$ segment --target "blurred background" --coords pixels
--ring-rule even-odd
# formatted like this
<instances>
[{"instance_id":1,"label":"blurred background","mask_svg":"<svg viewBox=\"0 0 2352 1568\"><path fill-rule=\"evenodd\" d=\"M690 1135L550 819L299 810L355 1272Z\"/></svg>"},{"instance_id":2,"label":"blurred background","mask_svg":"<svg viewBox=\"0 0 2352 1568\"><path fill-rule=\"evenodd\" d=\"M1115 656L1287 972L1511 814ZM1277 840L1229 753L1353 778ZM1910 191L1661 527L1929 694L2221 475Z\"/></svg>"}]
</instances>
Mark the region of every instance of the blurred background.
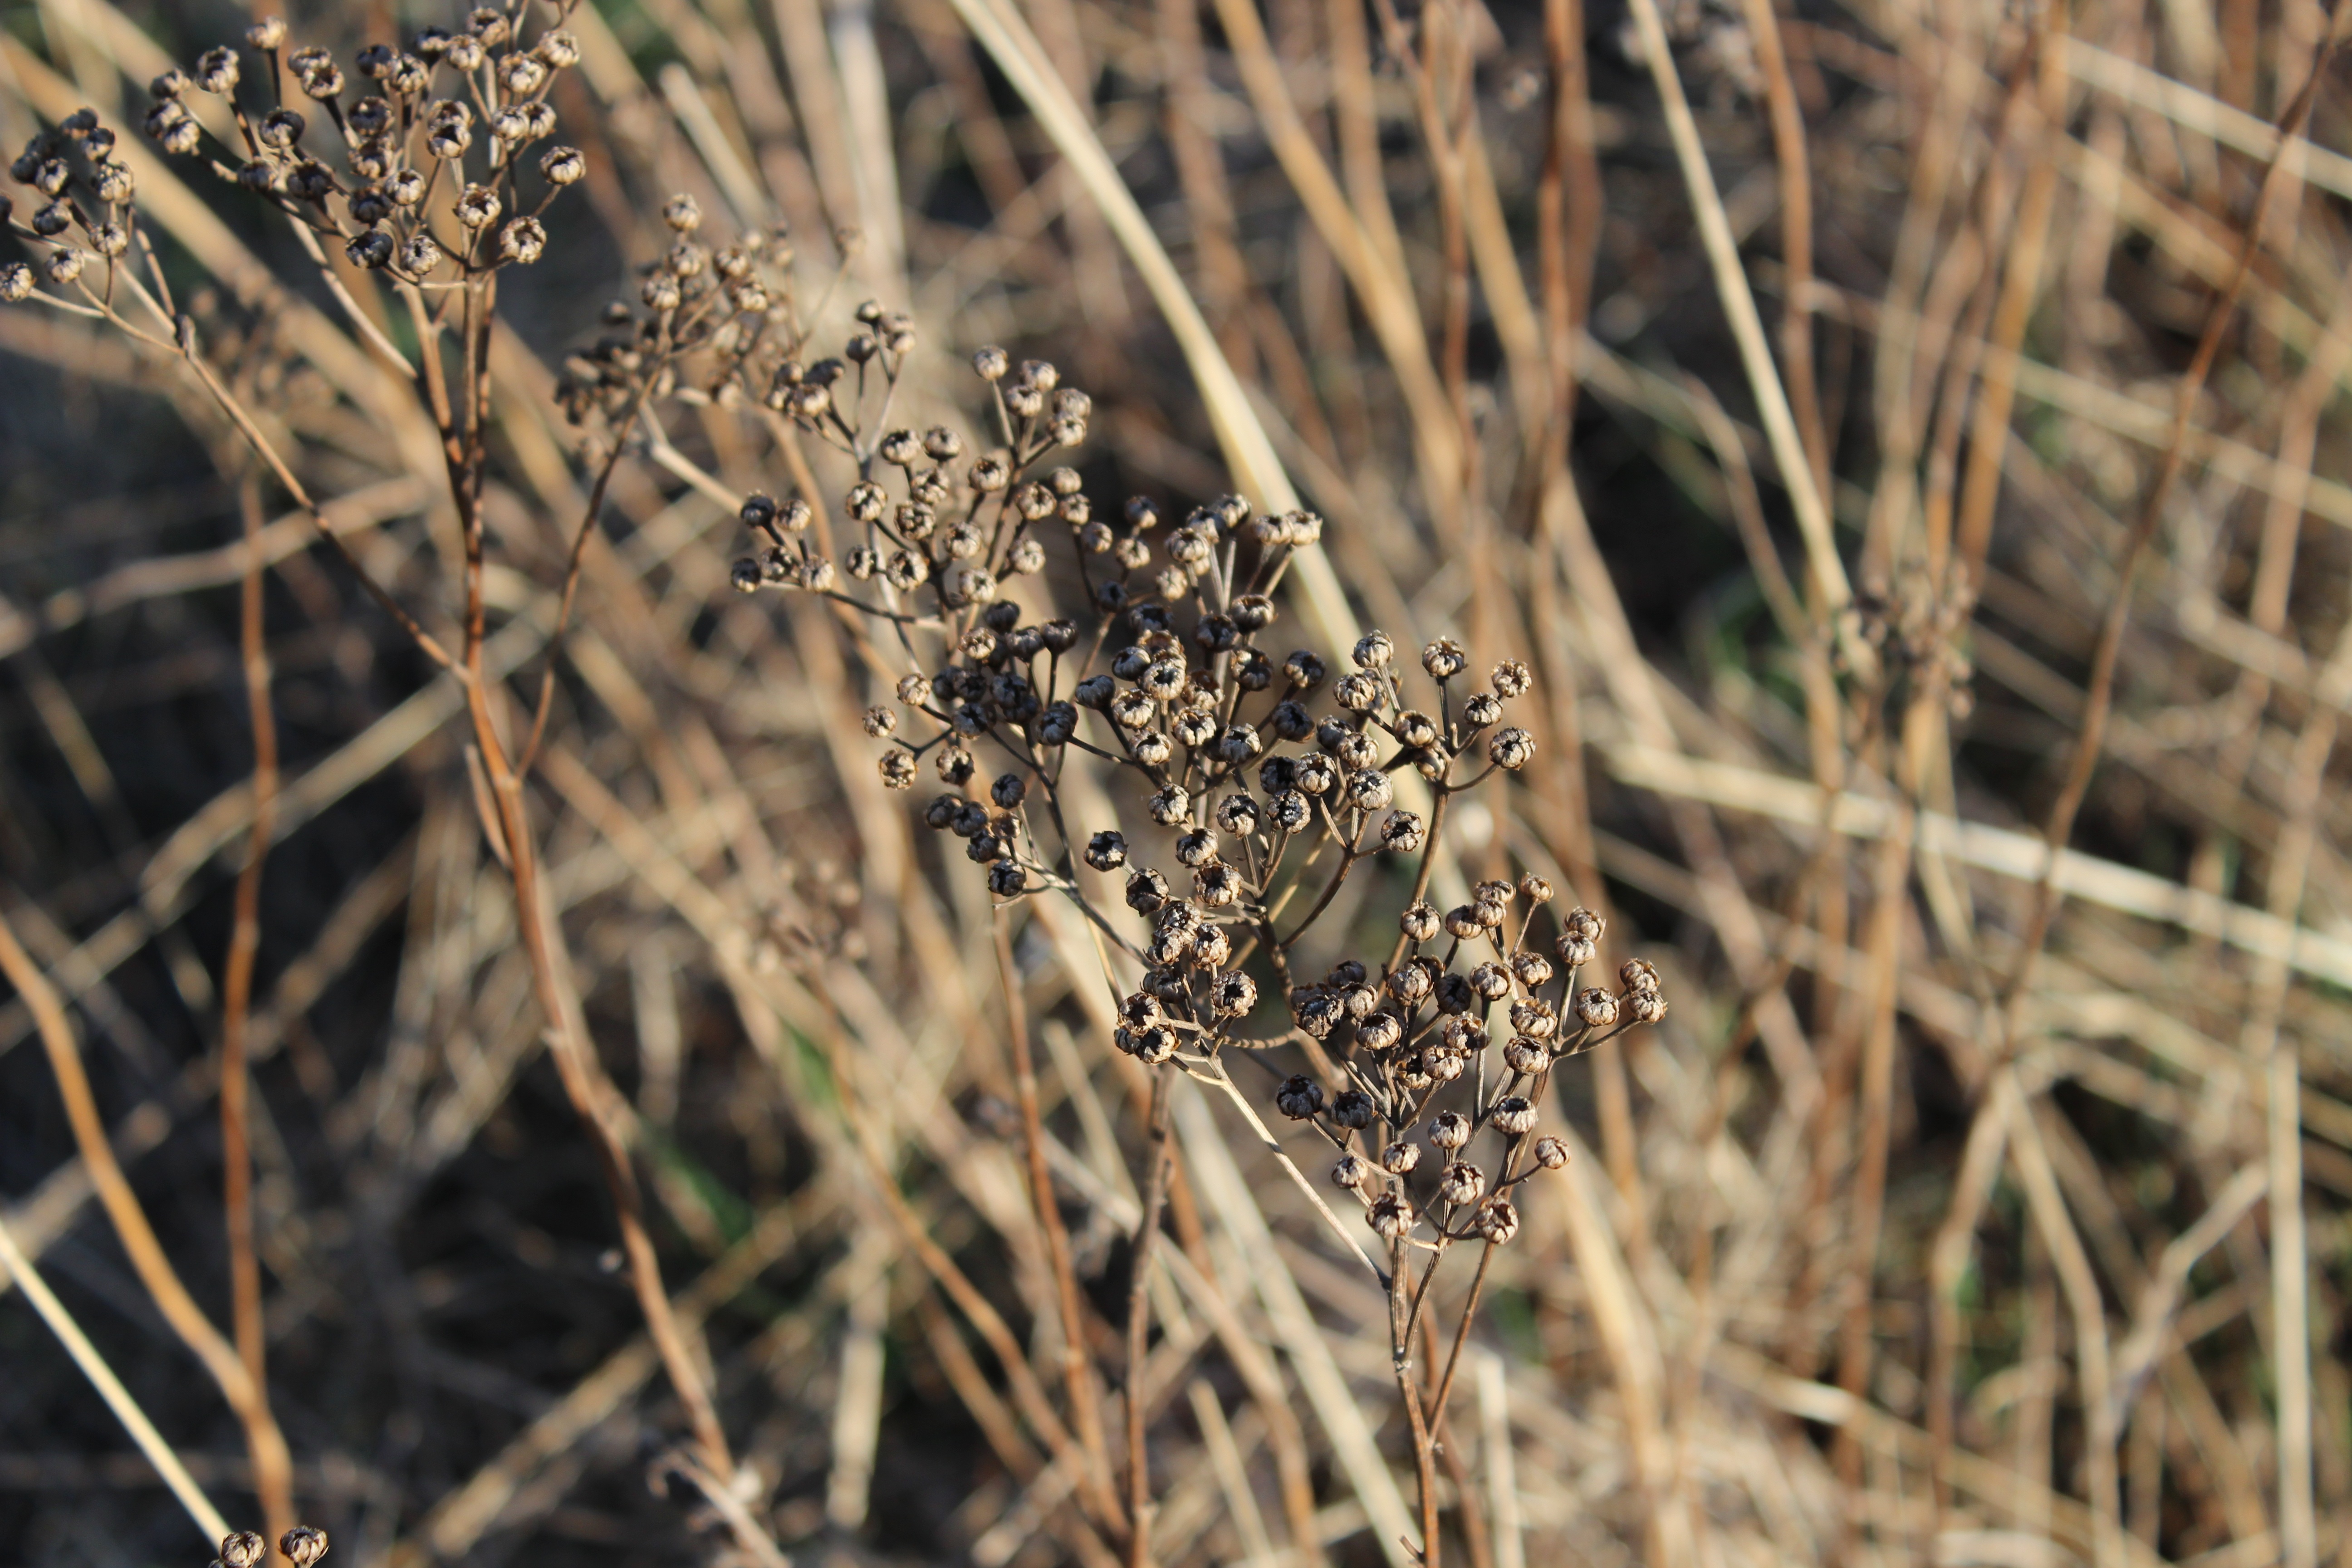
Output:
<instances>
[{"instance_id":1,"label":"blurred background","mask_svg":"<svg viewBox=\"0 0 2352 1568\"><path fill-rule=\"evenodd\" d=\"M1448 1447L1450 1559L1479 1567L1862 1562L2352 1563L2352 811L2333 754L2352 697L2352 143L2331 16L2313 0L592 0L553 99L591 176L553 209L495 350L493 661L533 691L583 480L552 391L565 361L667 243L657 209L696 194L716 234L786 224L828 342L866 297L916 315L919 416L983 428L965 355L984 342L1060 365L1096 401L1078 458L1098 508L1134 493L1177 512L1258 477L1239 471L1135 247L1164 247L1305 503L1346 602L1299 603L1277 636L1335 656L1362 626L1536 668L1544 762L1448 827L1465 865L1533 868L1667 975L1664 1025L1557 1073L1577 1154L1497 1264ZM198 1301L225 1323L228 1286L215 1102L235 888L255 814L254 726L238 643L249 514L275 563L263 584L280 782L259 883L253 1149L272 1394L302 1517L333 1535L338 1564L674 1563L733 1549L658 1463L684 1419L648 1347L594 1160L544 1050L502 871L484 842L458 700L309 532L185 370L90 322L0 309L0 905L68 1003L113 1142ZM856 715L872 700L829 615L726 592L741 526L693 481L785 486L730 415L685 408L622 468L592 551L534 808L588 1020L626 1094L665 1275L719 1390L748 1505L797 1563L1098 1563L1001 1388L877 1199L839 1115L849 1089L877 1118L925 1229L1017 1332L1042 1332L1040 1234L1024 1194L986 894L877 784ZM1380 1300L1236 1126L1181 1116L1172 1233L1196 1277L1154 1361L1160 1561L1177 1565L1391 1563L1409 1482ZM263 416L356 554L446 626L450 536L430 443L283 226L196 166L146 158L141 196L213 361ZM237 1522L257 1518L240 1426L141 1286L101 1215L21 996L0 1003L0 1215L190 1468ZM0 1303L0 1561L87 1565L204 1561L177 1506L16 1291ZM1141 1070L1108 1048L1042 933L1017 952L1077 1266L1109 1325L1125 1294ZM149 79L251 19L219 5L32 0L0 16L0 140L93 104L128 142ZM425 5L301 4L294 36L343 56L453 17ZM1107 153L1150 235L1123 232L1083 144Z\"/></svg>"}]
</instances>

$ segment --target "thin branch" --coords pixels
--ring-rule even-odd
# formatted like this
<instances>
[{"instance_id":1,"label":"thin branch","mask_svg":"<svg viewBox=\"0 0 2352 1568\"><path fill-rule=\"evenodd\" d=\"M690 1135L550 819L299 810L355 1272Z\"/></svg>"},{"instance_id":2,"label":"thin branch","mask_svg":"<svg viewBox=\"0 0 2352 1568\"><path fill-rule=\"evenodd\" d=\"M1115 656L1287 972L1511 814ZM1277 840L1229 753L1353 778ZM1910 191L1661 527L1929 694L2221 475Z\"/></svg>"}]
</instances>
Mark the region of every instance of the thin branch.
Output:
<instances>
[{"instance_id":1,"label":"thin branch","mask_svg":"<svg viewBox=\"0 0 2352 1568\"><path fill-rule=\"evenodd\" d=\"M1097 1493L1096 1510L1117 1529L1126 1524L1114 1487L1091 1360L1086 1349L1085 1320L1066 1227L1063 1223L1045 1154L1044 1131L1019 972L1012 954L1008 918L1001 910L993 921L996 955L1005 999L1009 1039L1032 1194L1057 1292L1064 1376L1072 1425L1087 1461L1086 1485Z\"/></svg>"},{"instance_id":2,"label":"thin branch","mask_svg":"<svg viewBox=\"0 0 2352 1568\"><path fill-rule=\"evenodd\" d=\"M0 1224L0 1275L13 1279L119 1419L205 1538L206 1549L214 1548L232 1531L226 1521L141 1408L16 1244L4 1222Z\"/></svg>"},{"instance_id":3,"label":"thin branch","mask_svg":"<svg viewBox=\"0 0 2352 1568\"><path fill-rule=\"evenodd\" d=\"M248 1041L253 977L259 940L258 906L262 876L275 827L278 779L278 744L264 627L262 510L257 481L248 471L239 488L247 557L240 597L240 652L254 745L253 816L235 890L233 923L223 983L219 1111L223 1145L223 1192L232 1290L232 1320L236 1346L264 1411L268 1412L267 1347L259 1265L255 1247L249 1120ZM268 1469L256 1454L256 1472L268 1535L273 1540L296 1524L289 1476Z\"/></svg>"},{"instance_id":4,"label":"thin branch","mask_svg":"<svg viewBox=\"0 0 2352 1568\"><path fill-rule=\"evenodd\" d=\"M1153 1073L1147 1125L1148 1149L1144 1202L1130 1253L1124 1398L1127 1423L1128 1507L1130 1527L1127 1568L1150 1568L1150 1533L1153 1514L1146 1432L1146 1390L1150 1319L1149 1279L1167 1195L1171 1163L1169 1142L1171 1076L1164 1070Z\"/></svg>"}]
</instances>

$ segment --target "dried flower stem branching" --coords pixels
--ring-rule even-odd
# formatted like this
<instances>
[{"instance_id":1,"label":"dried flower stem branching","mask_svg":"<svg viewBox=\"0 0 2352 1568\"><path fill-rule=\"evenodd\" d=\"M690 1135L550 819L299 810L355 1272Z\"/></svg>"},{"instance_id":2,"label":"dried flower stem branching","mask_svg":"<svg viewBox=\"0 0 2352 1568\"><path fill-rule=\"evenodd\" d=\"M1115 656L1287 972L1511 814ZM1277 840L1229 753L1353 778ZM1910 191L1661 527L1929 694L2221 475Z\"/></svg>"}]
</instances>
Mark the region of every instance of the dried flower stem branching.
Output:
<instances>
[{"instance_id":1,"label":"dried flower stem branching","mask_svg":"<svg viewBox=\"0 0 2352 1568\"><path fill-rule=\"evenodd\" d=\"M490 10L475 12L462 34L428 28L415 55L375 45L357 63L384 91L345 105L348 79L325 49L288 49L285 24L267 18L247 30L247 47L267 60L268 113L261 113L236 49L209 50L190 77L175 71L157 79L146 130L175 155L204 152L205 124L182 100L199 90L221 100L239 136L207 158L215 173L278 209L309 239L331 238L356 267L385 276L405 304L418 340L416 392L436 430L464 542L460 645L454 655L363 570L359 579L430 658L458 674L494 819L483 825L506 853L520 932L559 1075L596 1152L619 1216L624 1249L642 1310L694 1430L704 1471L731 1478L735 1469L714 1407L662 1287L614 1092L588 1044L545 899L523 788L552 693L544 680L520 769L515 766L486 668L488 546L482 503L489 467L490 350L499 269L537 262L548 242L538 215L585 170L579 153L559 145L538 160L541 193L531 202L518 177L523 149L556 129L547 94L557 74L579 59L579 42L556 25L526 40L521 24ZM20 234L44 250L43 276L52 289L78 289L89 307L139 342L179 354L278 480L357 572L357 564L284 458L201 353L191 318L171 316L163 275L142 237L156 295L121 263L139 226L132 176L92 110L37 137L12 172L51 201ZM255 852L238 898L240 952L231 962L231 1078L223 1085L240 1336L257 1363L257 1281L245 1229L242 1040L260 859ZM255 1456L268 1511L286 1515L282 1455L256 1374L241 1361L232 1404L275 1443L276 1460ZM341 172L305 150L306 118L286 100L289 76L332 123L345 152ZM568 563L561 604L568 618L586 531L593 524L612 468L599 475ZM171 330L168 342L133 326L113 309L118 286ZM247 574L248 679L258 665L258 578ZM0 273L0 294L21 300L37 289L29 268L16 262ZM709 300L664 329L708 331ZM263 729L257 727L257 785L275 771ZM103 268L96 291L86 278L93 252ZM673 349L666 335L656 354L656 373ZM430 96L441 72L455 97ZM71 230L90 246L88 253L58 237ZM469 157L485 178L465 181ZM478 114L487 144L476 148Z\"/></svg>"},{"instance_id":2,"label":"dried flower stem branching","mask_svg":"<svg viewBox=\"0 0 2352 1568\"><path fill-rule=\"evenodd\" d=\"M1444 1404L1486 1277L1479 1266L1444 1361L1413 1370L1435 1276L1454 1243L1478 1239L1483 1259L1518 1233L1511 1188L1567 1153L1533 1131L1553 1062L1665 1013L1654 970L1627 963L1621 994L1574 984L1603 930L1587 910L1549 917L1559 966L1537 949L1553 888L1540 877L1479 883L1473 900L1443 914L1423 899L1448 847L1441 828L1450 796L1528 767L1536 752L1530 732L1501 721L1534 680L1516 660L1495 666L1489 689L1464 690L1468 655L1449 638L1421 651L1435 711L1409 707L1392 642L1377 631L1357 641L1343 678L1305 648L1277 665L1258 641L1279 616L1265 587L1323 526L1299 511L1260 518L1238 497L1199 509L1165 536L1154 504L1130 499L1114 528L1074 469L1041 465L1085 437L1092 403L1049 365L984 349L974 359L1003 446L973 455L954 431L887 426L912 323L869 305L839 359L779 364L768 387L735 381L854 459L858 476L839 502L851 543L838 563L810 546L811 509L754 494L740 509L762 552L736 563L737 587L799 592L869 614L904 658L896 700L866 713L885 786L910 789L927 761L948 789L924 806L926 823L961 841L1001 905L995 936L1032 1194L1058 1300L1066 1398L1094 1489L1108 1490L1081 1306L1050 1176L1009 923L1021 900L1066 898L1143 971L1142 987L1118 995L1115 1044L1160 1075L1183 1070L1231 1097L1335 1231L1347 1232L1231 1080L1229 1058L1297 1047L1312 1070L1282 1078L1274 1103L1339 1152L1334 1183L1356 1196L1384 1249L1395 1380L1412 1430L1423 1505L1423 1561L1439 1559L1436 1450ZM1418 862L1395 946L1378 967L1345 958L1311 982L1300 962L1360 864L1399 855ZM1129 1561L1149 1557L1139 1372L1149 1326L1141 1272L1129 1296ZM1041 535L1051 528L1070 540L1076 613L1029 618L1055 586ZM1096 770L1118 825L1074 826L1065 792L1073 768ZM1150 923L1144 941L1097 903L1095 879L1124 872L1127 908ZM1261 974L1283 994L1288 1027L1268 1037L1245 1027L1261 1010ZM1394 774L1410 773L1434 798L1430 818L1397 805ZM1433 1198L1412 1191L1423 1135L1444 1161ZM1480 1132L1498 1142L1495 1183L1461 1152ZM1158 1188L1164 1131L1151 1131L1142 1187ZM1512 1037L1497 1075L1486 1055L1505 1013ZM1318 721L1307 708L1327 684L1337 709ZM1173 855L1174 878L1147 864L1155 844ZM1471 1094L1465 1111L1437 1108L1455 1084ZM1094 1511L1116 1522L1119 1505L1104 1496ZM1005 770L983 783L980 752Z\"/></svg>"}]
</instances>

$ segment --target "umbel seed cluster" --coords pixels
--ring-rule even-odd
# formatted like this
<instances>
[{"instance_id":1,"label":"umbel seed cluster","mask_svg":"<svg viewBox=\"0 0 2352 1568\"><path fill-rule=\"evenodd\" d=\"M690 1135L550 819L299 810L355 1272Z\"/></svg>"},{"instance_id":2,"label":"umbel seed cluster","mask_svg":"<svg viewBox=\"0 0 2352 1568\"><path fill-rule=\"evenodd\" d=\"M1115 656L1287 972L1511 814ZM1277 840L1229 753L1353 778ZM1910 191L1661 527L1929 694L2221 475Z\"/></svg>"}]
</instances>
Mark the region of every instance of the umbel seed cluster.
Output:
<instances>
[{"instance_id":1,"label":"umbel seed cluster","mask_svg":"<svg viewBox=\"0 0 2352 1568\"><path fill-rule=\"evenodd\" d=\"M520 17L489 7L470 12L461 30L423 27L404 50L378 43L358 51L351 75L324 47L291 47L285 21L269 16L247 29L244 51L224 46L206 50L190 72L173 68L154 79L143 129L167 153L205 159L214 174L280 208L312 245L335 244L351 263L422 289L454 288L502 268L539 261L549 241L541 217L560 190L585 176L583 154L551 142L558 119L548 95L558 73L579 61L579 41L558 25L530 37ZM46 200L28 225L9 225L37 248L39 276L24 261L0 267L0 300L23 301L44 281L57 290L73 289L100 314L111 313L118 271L137 231L130 211L136 183L94 110L83 109L31 139L11 173ZM536 148L536 175L523 175ZM559 23L577 0L557 6Z\"/></svg>"},{"instance_id":2,"label":"umbel seed cluster","mask_svg":"<svg viewBox=\"0 0 2352 1568\"><path fill-rule=\"evenodd\" d=\"M1536 738L1508 717L1534 683L1525 664L1505 659L1478 681L1460 644L1440 637L1412 659L1381 631L1361 637L1337 670L1314 650L1281 648L1275 592L1297 551L1320 542L1322 521L1305 511L1263 515L1238 496L1196 509L1172 526L1148 499L1100 512L1076 470L1050 460L1083 439L1092 403L1048 364L988 347L974 356L1000 441L976 451L954 430L889 427L903 356L895 320L868 306L842 357L801 369L782 412L857 460L837 519L755 493L740 511L761 548L735 563L737 587L814 593L870 616L901 668L891 703L865 714L885 786L910 790L927 769L946 787L922 807L927 825L959 840L997 899L1066 896L1141 970L1141 984L1120 1000L1117 1046L1150 1066L1220 1074L1223 1053L1299 1047L1322 1075L1284 1080L1275 1103L1342 1151L1334 1179L1360 1197L1374 1230L1400 1246L1426 1215L1443 1239L1510 1240L1518 1225L1508 1192L1536 1168L1565 1163L1566 1146L1534 1131L1552 1064L1666 1011L1653 969L1633 960L1615 991L1577 983L1596 959L1603 922L1587 909L1559 912L1544 879L1479 882L1469 900L1443 912L1426 899L1446 848L1442 826L1452 798L1534 763ZM1315 981L1294 973L1295 950L1365 862L1367 875L1410 887L1389 953L1343 958ZM1464 1152L1482 1131L1501 1140L1491 1176ZM1423 1142L1435 1152L1425 1195L1410 1186ZM1114 895L1148 923L1142 933L1110 911ZM1269 1034L1261 999L1287 1006Z\"/></svg>"},{"instance_id":3,"label":"umbel seed cluster","mask_svg":"<svg viewBox=\"0 0 2352 1568\"><path fill-rule=\"evenodd\" d=\"M698 237L704 216L693 196L680 193L665 201L659 213L673 239L668 250L642 271L635 300L615 300L605 309L606 334L566 361L556 395L572 424L584 425L593 412L623 432L644 403L675 396L700 403L757 407L767 418L792 416L824 433L833 384L842 370L838 361L806 367L796 357L807 335L796 314L793 247L786 228L751 229L716 247ZM914 341L909 327L865 335L866 360L887 355L883 369L892 380ZM877 308L867 308L877 323L887 326Z\"/></svg>"},{"instance_id":4,"label":"umbel seed cluster","mask_svg":"<svg viewBox=\"0 0 2352 1568\"><path fill-rule=\"evenodd\" d=\"M1360 960L1342 961L1318 984L1293 987L1289 1006L1297 1027L1333 1051L1351 1087L1328 1099L1314 1078L1295 1074L1276 1092L1277 1110L1327 1137L1339 1154L1330 1180L1360 1199L1372 1229L1390 1243L1404 1244L1425 1222L1440 1243L1476 1238L1499 1245L1514 1238L1520 1222L1509 1193L1538 1170L1562 1168L1570 1155L1561 1139L1538 1134L1538 1114L1554 1065L1633 1026L1662 1020L1667 1009L1653 965L1634 958L1620 968L1621 991L1577 984L1580 971L1594 959L1605 922L1581 906L1556 918L1549 958L1531 938L1555 896L1549 882L1530 873L1517 883L1483 881L1471 902L1441 917L1430 904L1414 903L1401 919L1409 956L1376 976ZM1491 1169L1473 1162L1470 1146L1482 1132L1494 1140ZM1434 1109L1453 1084L1468 1089L1461 1109ZM1497 1064L1491 1047L1506 1029Z\"/></svg>"}]
</instances>

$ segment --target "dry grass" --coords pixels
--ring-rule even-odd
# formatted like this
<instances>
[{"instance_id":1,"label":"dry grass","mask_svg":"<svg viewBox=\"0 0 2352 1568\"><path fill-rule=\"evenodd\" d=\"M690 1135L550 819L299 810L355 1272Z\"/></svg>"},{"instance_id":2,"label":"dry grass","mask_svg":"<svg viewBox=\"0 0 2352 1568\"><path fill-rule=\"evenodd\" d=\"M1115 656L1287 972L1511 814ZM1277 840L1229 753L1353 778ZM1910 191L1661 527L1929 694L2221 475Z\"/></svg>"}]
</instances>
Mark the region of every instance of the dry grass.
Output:
<instances>
[{"instance_id":1,"label":"dry grass","mask_svg":"<svg viewBox=\"0 0 2352 1568\"><path fill-rule=\"evenodd\" d=\"M319 534L457 650L467 559L433 426L397 365L416 339L366 274L318 263L256 204L136 135L147 79L243 24L228 12L44 0L0 18L0 142L93 104L119 129L205 369L58 310L0 310L0 1258L38 1267L0 1319L0 1556L34 1564L203 1562L188 1518L322 1524L343 1562L1118 1563L1126 1412L1070 1368L1119 1369L1150 1084L1118 1053L1088 928L1066 904L1031 899L1006 951L1025 1028L1008 1021L989 896L874 780L872 653L818 600L728 593L744 491L844 489L835 453L720 408L677 407L615 467L568 617L559 608L596 473L554 402L562 362L661 247L660 199L691 191L719 231L788 220L829 339L868 294L919 319L909 423L971 416L958 361L982 342L1054 359L1095 397L1089 488L1181 505L1233 489L1328 520L1286 578L1286 633L1338 657L1363 626L1526 654L1539 677L1541 766L1444 824L1465 873L1550 876L1666 974L1674 1013L1555 1073L1574 1159L1526 1194L1523 1235L1496 1256L1438 1472L1452 1563L2352 1563L2352 836L2333 752L2352 690L2352 465L2338 392L2352 361L2343 72L2317 5L1734 6L1047 0L617 0L575 17L583 56L553 99L590 164L488 346L483 670L510 716L436 666ZM1421 1530L1384 1299L1225 1100L1180 1080L1141 1389L1159 1563L1404 1563ZM581 1107L644 1190L645 1245L631 1271ZM292 19L339 48L442 16L325 6ZM1360 879L1333 900L1334 928L1370 931L1404 889ZM547 739L527 784L497 772L553 671ZM546 921L516 919L515 851L535 853Z\"/></svg>"}]
</instances>

